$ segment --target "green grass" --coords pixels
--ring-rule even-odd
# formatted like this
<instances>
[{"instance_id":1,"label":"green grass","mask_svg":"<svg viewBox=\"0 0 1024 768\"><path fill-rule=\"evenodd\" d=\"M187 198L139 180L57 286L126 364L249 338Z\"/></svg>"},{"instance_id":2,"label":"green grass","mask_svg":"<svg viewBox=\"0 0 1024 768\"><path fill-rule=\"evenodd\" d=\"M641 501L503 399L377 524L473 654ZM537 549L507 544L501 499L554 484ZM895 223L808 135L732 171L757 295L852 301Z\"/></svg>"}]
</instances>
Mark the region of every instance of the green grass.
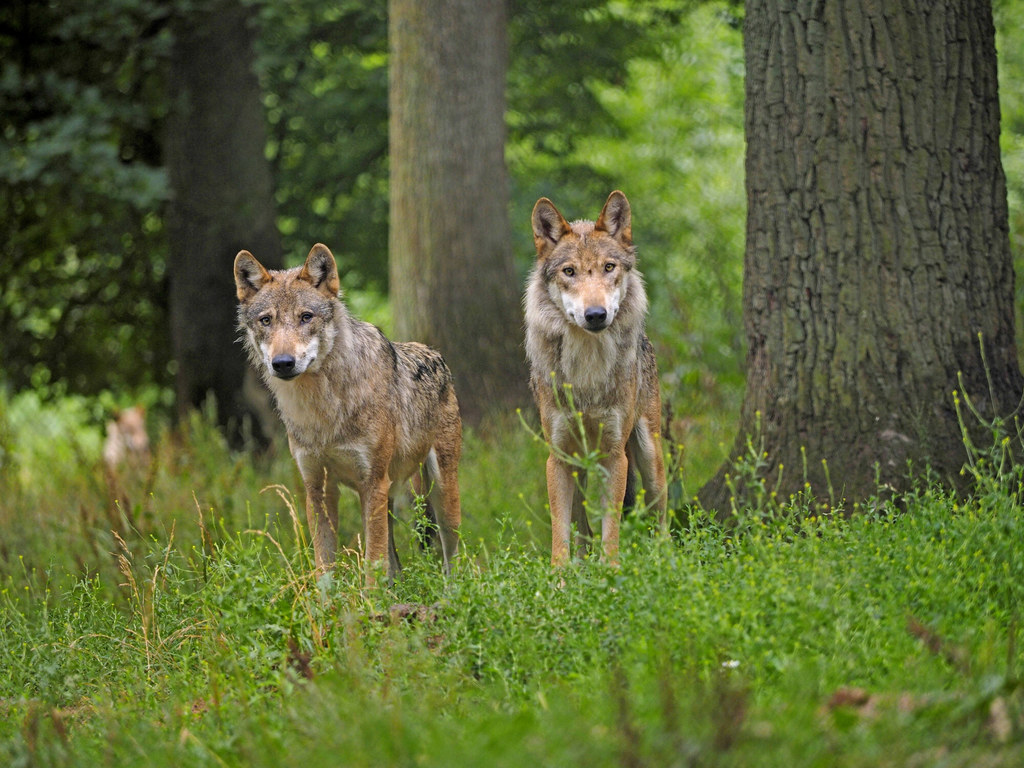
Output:
<instances>
[{"instance_id":1,"label":"green grass","mask_svg":"<svg viewBox=\"0 0 1024 768\"><path fill-rule=\"evenodd\" d=\"M463 473L467 553L451 579L443 579L437 558L412 546L405 523L398 539L406 570L392 589L363 590L356 558L345 557L332 577L315 580L294 511L302 496L286 450L255 459L229 451L205 417L159 439L156 471L144 479L129 512L112 514L84 416L20 402L4 405L0 561L0 765L227 765L736 766L1019 765L1024 759L1024 698L1020 608L1024 603L1024 519L1019 504L1019 471L983 481L974 497L955 499L931 484L852 519L808 517L801 505L748 510L725 528L692 509L676 538L652 537L642 517L626 520L620 568L589 560L554 573L549 567L543 472L545 451L514 418L467 437ZM38 451L26 442L44 416L63 424ZM356 505L346 497L342 516L347 532L357 529ZM74 460L56 465L44 457L63 450Z\"/></svg>"}]
</instances>

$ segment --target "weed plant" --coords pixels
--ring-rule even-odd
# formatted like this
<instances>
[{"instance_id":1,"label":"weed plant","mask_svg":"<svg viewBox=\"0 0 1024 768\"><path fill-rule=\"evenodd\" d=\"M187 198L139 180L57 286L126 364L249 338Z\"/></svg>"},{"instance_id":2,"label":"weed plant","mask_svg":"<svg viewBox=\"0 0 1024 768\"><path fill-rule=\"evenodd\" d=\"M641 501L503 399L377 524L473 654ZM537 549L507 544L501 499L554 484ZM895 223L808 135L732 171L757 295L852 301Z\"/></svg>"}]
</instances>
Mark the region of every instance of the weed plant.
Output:
<instances>
[{"instance_id":1,"label":"weed plant","mask_svg":"<svg viewBox=\"0 0 1024 768\"><path fill-rule=\"evenodd\" d=\"M687 509L675 537L651 536L642 515L625 519L618 568L590 558L555 572L549 567L543 470L547 450L513 419L467 436L462 475L466 512L465 554L446 580L435 552L418 548L406 514L398 538L405 571L392 588L362 589L354 500L344 502L341 540L352 549L332 575L316 578L302 525L301 485L286 454L253 459L227 450L203 415L178 432L162 432L155 451L159 465L128 526L112 526L101 494L86 459L68 471L77 500L56 482L42 495L35 480L48 470L34 458L4 467L3 550L0 556L0 765L452 765L742 766L1020 765L1024 759L1024 703L1020 609L1024 602L1024 522L1019 505L1020 469L975 457L976 493L956 497L933 481L849 518L819 515L812 499L797 499L742 512L738 524L720 525L701 509ZM23 430L11 428L7 442L16 453Z\"/></svg>"}]
</instances>

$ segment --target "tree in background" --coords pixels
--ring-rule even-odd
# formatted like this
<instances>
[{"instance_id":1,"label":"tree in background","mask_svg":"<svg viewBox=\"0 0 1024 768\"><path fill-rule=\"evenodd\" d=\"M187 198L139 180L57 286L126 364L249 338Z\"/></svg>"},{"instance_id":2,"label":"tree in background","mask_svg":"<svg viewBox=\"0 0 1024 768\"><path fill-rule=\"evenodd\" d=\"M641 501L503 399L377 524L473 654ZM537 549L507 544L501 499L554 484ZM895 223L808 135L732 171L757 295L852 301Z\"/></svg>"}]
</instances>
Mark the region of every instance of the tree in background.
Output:
<instances>
[{"instance_id":1,"label":"tree in background","mask_svg":"<svg viewBox=\"0 0 1024 768\"><path fill-rule=\"evenodd\" d=\"M910 463L919 468L927 462L944 477L955 478L965 458L952 392L962 386L988 418L1013 412L1024 388L1015 350L1012 267L1009 248L1006 189L999 153L999 114L992 10L990 2L940 2L921 10L916 4L852 2L782 7L769 0L748 0L745 24L748 219L744 276L744 321L747 339L747 384L735 454L745 453L749 436L782 495L800 492L807 481L819 498L860 500L876 492L880 484L905 487ZM728 512L731 492L724 468L700 493L704 505Z\"/></svg>"},{"instance_id":2,"label":"tree in background","mask_svg":"<svg viewBox=\"0 0 1024 768\"><path fill-rule=\"evenodd\" d=\"M521 345L520 286L512 258L507 174L504 162L504 125L506 53L504 0L442 0L425 4L419 0L391 0L389 4L390 61L390 284L397 339L415 339L436 347L446 356L454 376L464 418L472 424L492 409L526 402L525 365Z\"/></svg>"},{"instance_id":3,"label":"tree in background","mask_svg":"<svg viewBox=\"0 0 1024 768\"><path fill-rule=\"evenodd\" d=\"M221 421L238 431L245 416L257 412L244 396L242 383L249 370L242 351L234 342L237 337L232 258L242 248L252 251L266 264L277 266L281 260L281 248L275 218L269 165L265 157L266 133L260 88L253 70L252 10L236 0L222 0L176 18L169 74L171 110L166 133L166 160L174 195L169 218L170 327L176 367L176 397L179 414L199 405L211 394L216 397Z\"/></svg>"},{"instance_id":4,"label":"tree in background","mask_svg":"<svg viewBox=\"0 0 1024 768\"><path fill-rule=\"evenodd\" d=\"M235 339L231 259L241 246L261 252L270 263L280 259L265 152L264 113L252 68L252 31L241 3L210 2L184 5L128 0L114 8L81 2L57 11L39 3L8 4L0 12L3 121L0 173L5 280L0 299L0 327L5 383L17 389L31 387L56 394L66 391L89 393L166 387L177 373L180 411L199 404L211 390L221 403L225 420L243 414L239 393L246 363ZM173 189L176 215L168 228L164 218Z\"/></svg>"},{"instance_id":5,"label":"tree in background","mask_svg":"<svg viewBox=\"0 0 1024 768\"><path fill-rule=\"evenodd\" d=\"M0 341L6 386L51 392L120 393L170 405L175 369L169 338L168 281L178 268L169 271L168 183L170 86L171 55L176 33L215 19L222 0L179 3L133 0L101 4L70 0L59 9L25 0L0 7L0 104L4 129L0 139L0 207L5 275L0 300ZM388 273L387 0L295 0L286 4L268 0L246 5L256 17L256 65L270 129L266 145L278 213L277 224L286 253L303 255L315 239L332 244L346 286L358 306L364 290L385 293ZM526 219L537 196L558 189L563 199L583 203L606 192L615 179L573 159L572 148L588 134L614 136L619 129L591 92L589 83L625 81L629 55L655 54L658 36L650 34L666 16L648 18L605 0L583 0L571 9L538 0L517 0L510 5L509 38L516 55L508 77L510 142L517 221L510 238L525 270L532 247ZM378 322L390 322L380 299L362 302ZM224 346L221 357L237 357L238 345ZM238 138L251 138L252 120ZM182 320L208 321L186 313Z\"/></svg>"},{"instance_id":6,"label":"tree in background","mask_svg":"<svg viewBox=\"0 0 1024 768\"><path fill-rule=\"evenodd\" d=\"M386 292L388 281L388 29L386 0L295 0L259 3L258 67L271 128L268 146L285 252L303 259L312 239L329 243L338 261L343 284L351 291ZM682 12L672 1L644 11L606 0L577 0L570 4L533 0L512 0L508 5L507 141L506 146L513 209L523 213L512 225L513 249L525 269L534 259L529 214L538 196L558 193L568 204L583 209L596 197L605 198L620 174L600 171L575 151L590 136L623 139L623 129L595 93L594 86L626 83L633 58L660 56L660 46L671 37Z\"/></svg>"}]
</instances>

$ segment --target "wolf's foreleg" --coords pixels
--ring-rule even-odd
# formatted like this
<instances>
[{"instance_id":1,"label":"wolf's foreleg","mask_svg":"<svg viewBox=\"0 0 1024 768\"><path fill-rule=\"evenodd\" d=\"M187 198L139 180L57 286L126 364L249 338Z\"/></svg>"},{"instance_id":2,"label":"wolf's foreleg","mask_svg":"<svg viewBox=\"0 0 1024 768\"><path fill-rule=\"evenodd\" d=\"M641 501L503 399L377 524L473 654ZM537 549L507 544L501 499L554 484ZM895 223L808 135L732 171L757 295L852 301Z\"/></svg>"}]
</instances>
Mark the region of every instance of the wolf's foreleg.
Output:
<instances>
[{"instance_id":1,"label":"wolf's foreleg","mask_svg":"<svg viewBox=\"0 0 1024 768\"><path fill-rule=\"evenodd\" d=\"M606 486L603 491L601 507L603 511L602 528L602 555L604 560L613 565L617 565L618 561L620 523L628 473L628 462L624 445L621 445L601 462L606 471Z\"/></svg>"},{"instance_id":2,"label":"wolf's foreleg","mask_svg":"<svg viewBox=\"0 0 1024 768\"><path fill-rule=\"evenodd\" d=\"M631 437L629 457L638 471L644 487L646 503L658 512L658 524L664 530L667 525L667 508L666 471L660 436L660 430L656 415L653 421L651 415L645 415L638 422ZM660 408L655 400L654 414L660 413Z\"/></svg>"},{"instance_id":3,"label":"wolf's foreleg","mask_svg":"<svg viewBox=\"0 0 1024 768\"><path fill-rule=\"evenodd\" d=\"M548 492L552 529L552 545L551 564L556 567L568 564L571 530L571 514L573 494L575 490L575 484L571 468L553 455L549 455L546 468Z\"/></svg>"},{"instance_id":4,"label":"wolf's foreleg","mask_svg":"<svg viewBox=\"0 0 1024 768\"><path fill-rule=\"evenodd\" d=\"M364 549L365 553L366 585L371 587L376 583L375 573L383 562L389 582L393 580L397 574L392 569L393 565L388 557L389 541L389 527L388 494L390 487L390 479L386 471L369 481L360 492L360 499L364 528L365 542Z\"/></svg>"},{"instance_id":5,"label":"wolf's foreleg","mask_svg":"<svg viewBox=\"0 0 1024 768\"><path fill-rule=\"evenodd\" d=\"M337 483L330 476L325 466L304 476L304 484L306 492L306 515L314 550L315 563L318 571L325 571L334 567L337 541L339 489Z\"/></svg>"}]
</instances>

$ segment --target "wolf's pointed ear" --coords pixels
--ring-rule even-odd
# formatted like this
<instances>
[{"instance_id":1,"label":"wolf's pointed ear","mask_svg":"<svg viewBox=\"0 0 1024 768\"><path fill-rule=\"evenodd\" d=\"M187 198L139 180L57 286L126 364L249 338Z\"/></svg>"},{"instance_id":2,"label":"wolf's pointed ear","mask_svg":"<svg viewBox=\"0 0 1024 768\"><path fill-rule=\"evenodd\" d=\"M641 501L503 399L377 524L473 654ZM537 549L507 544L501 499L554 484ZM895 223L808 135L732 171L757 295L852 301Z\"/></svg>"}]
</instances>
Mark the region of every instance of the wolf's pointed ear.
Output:
<instances>
[{"instance_id":1,"label":"wolf's pointed ear","mask_svg":"<svg viewBox=\"0 0 1024 768\"><path fill-rule=\"evenodd\" d=\"M541 197L534 206L531 218L534 236L535 247L539 258L546 258L561 238L571 231L569 225L551 201L545 197Z\"/></svg>"},{"instance_id":2,"label":"wolf's pointed ear","mask_svg":"<svg viewBox=\"0 0 1024 768\"><path fill-rule=\"evenodd\" d=\"M299 278L307 281L322 293L332 298L336 298L340 289L340 283L335 260L331 252L325 244L317 243L312 248L300 273Z\"/></svg>"},{"instance_id":3,"label":"wolf's pointed ear","mask_svg":"<svg viewBox=\"0 0 1024 768\"><path fill-rule=\"evenodd\" d=\"M269 273L255 258L248 250L242 250L236 256L234 263L234 272L237 296L240 303L244 303L250 299L268 282L272 279Z\"/></svg>"},{"instance_id":4,"label":"wolf's pointed ear","mask_svg":"<svg viewBox=\"0 0 1024 768\"><path fill-rule=\"evenodd\" d=\"M595 231L604 231L619 242L626 246L632 245L631 232L631 212L630 205L625 195L617 190L612 192L607 200L595 225Z\"/></svg>"}]
</instances>

